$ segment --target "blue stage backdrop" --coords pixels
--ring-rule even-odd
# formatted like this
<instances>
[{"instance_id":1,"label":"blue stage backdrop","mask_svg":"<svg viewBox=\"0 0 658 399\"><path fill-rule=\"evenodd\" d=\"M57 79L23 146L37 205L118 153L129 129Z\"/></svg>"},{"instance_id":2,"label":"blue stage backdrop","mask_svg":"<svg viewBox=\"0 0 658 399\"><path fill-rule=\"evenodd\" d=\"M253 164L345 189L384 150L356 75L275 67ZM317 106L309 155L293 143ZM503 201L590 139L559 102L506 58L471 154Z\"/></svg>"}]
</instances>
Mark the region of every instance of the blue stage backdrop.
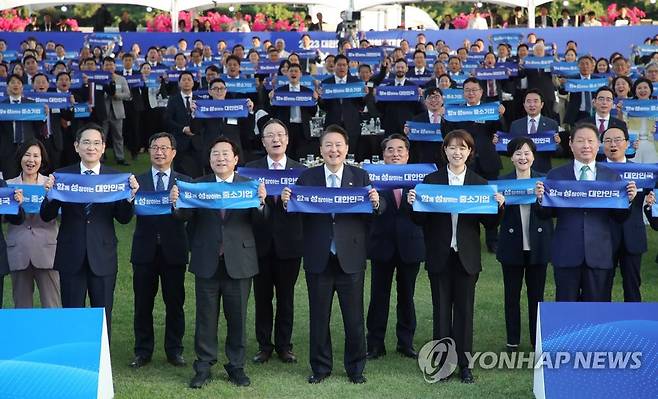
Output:
<instances>
[{"instance_id":1,"label":"blue stage backdrop","mask_svg":"<svg viewBox=\"0 0 658 399\"><path fill-rule=\"evenodd\" d=\"M568 40L578 41L578 54L589 54L599 57L603 56L607 57L616 50L626 56L630 54L632 45L641 44L645 38L656 34L656 26L633 26L631 27L595 27L587 28L579 27L535 29L459 30L440 31L436 30L423 31L428 40L435 41L442 38L453 49L460 47L465 37L472 41L482 37L489 45L489 36L495 33L520 33L524 36L533 31L548 43L556 43L562 53ZM138 43L144 53L149 46L173 45L181 38L188 40L190 49L194 40L198 38L215 48L216 41L225 40L230 47L239 42L249 48L252 36L258 36L263 40L268 39L274 41L280 38L284 39L288 50L301 47L301 37L305 32L262 32L240 33L215 32L211 33L170 33L132 32L122 34L124 46L128 48L134 43ZM2 38L7 40L9 49L17 49L21 41L33 35L43 42L50 40L64 44L67 50L79 49L84 42L85 34L72 32L39 33L25 32L16 33L2 32ZM373 45L387 44L397 46L402 39L407 39L413 46L419 31L377 31L362 32ZM335 34L328 32L309 32L312 39L311 44L312 48L319 48L325 52L335 52L338 41Z\"/></svg>"}]
</instances>

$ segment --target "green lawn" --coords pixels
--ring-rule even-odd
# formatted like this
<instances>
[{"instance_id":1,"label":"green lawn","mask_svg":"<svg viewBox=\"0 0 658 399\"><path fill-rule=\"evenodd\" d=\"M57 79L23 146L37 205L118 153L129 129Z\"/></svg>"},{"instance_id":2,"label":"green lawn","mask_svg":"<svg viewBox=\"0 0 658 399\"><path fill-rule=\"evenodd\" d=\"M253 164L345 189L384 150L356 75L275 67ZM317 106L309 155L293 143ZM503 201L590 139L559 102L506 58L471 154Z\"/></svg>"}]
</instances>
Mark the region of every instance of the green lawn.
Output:
<instances>
[{"instance_id":1,"label":"green lawn","mask_svg":"<svg viewBox=\"0 0 658 399\"><path fill-rule=\"evenodd\" d=\"M195 307L192 275L188 273L186 281L186 315L185 354L189 367L175 368L167 364L163 348L164 308L159 295L154 314L156 326L156 350L152 363L138 371L127 367L133 356L133 339L132 320L133 310L132 271L129 259L134 223L125 226L117 225L120 265L114 305L112 346L111 350L116 398L207 398L230 397L259 398L332 398L339 397L380 398L532 398L532 370L475 370L476 385L464 385L453 378L449 383L429 384L424 381L415 361L401 357L395 353L395 299L391 304L387 344L388 356L368 363L365 372L369 383L362 385L349 384L342 365L343 336L341 319L337 301L334 305L335 316L331 322L334 352L334 374L322 384L311 386L305 381L309 373L308 358L308 305L306 285L302 273L296 289L295 327L293 335L294 350L300 361L290 366L274 359L264 365L255 365L248 361L246 371L253 383L249 388L237 388L228 383L222 365L226 360L223 352L219 354L219 363L213 369L213 381L199 392L186 387L193 374L191 364L194 359L193 340ZM483 258L483 270L477 285L474 350L479 351L502 351L505 343L502 276L500 266L492 255L486 253ZM418 323L415 344L417 350L432 337L432 319L430 290L426 273L420 272L416 286L416 306ZM657 233L649 232L650 249L643 261L643 293L645 301L658 301L658 272L655 264ZM247 355L250 359L257 350L253 326L253 293L250 298L249 326ZM531 351L526 324L527 316L524 310L522 329L522 351ZM547 301L554 298L553 274L549 272L546 290ZM140 172L147 169L147 159L143 154L131 169ZM621 280L616 278L614 290L614 301L622 301ZM5 305L11 306L10 279L5 278ZM223 320L220 324L220 349L226 332ZM366 276L366 310L370 290L368 269Z\"/></svg>"}]
</instances>

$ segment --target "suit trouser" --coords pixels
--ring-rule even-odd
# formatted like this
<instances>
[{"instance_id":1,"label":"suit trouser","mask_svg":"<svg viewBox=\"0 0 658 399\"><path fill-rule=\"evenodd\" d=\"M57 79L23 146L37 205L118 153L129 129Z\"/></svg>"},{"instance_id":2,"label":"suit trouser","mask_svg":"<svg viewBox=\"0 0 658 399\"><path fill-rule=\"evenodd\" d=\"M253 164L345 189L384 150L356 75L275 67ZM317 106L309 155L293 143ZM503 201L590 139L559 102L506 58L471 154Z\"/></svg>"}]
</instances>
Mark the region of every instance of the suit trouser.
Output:
<instances>
[{"instance_id":1,"label":"suit trouser","mask_svg":"<svg viewBox=\"0 0 658 399\"><path fill-rule=\"evenodd\" d=\"M60 271L60 277L62 306L65 308L78 308L85 307L87 294L89 297L90 307L104 307L106 315L108 338L111 338L111 327L114 292L116 281L116 273L104 276L97 276L91 271L87 257L85 257L84 263L77 273L64 273Z\"/></svg>"},{"instance_id":2,"label":"suit trouser","mask_svg":"<svg viewBox=\"0 0 658 399\"><path fill-rule=\"evenodd\" d=\"M330 329L330 322L334 292L337 293L343 320L345 337L344 348L344 366L348 376L357 376L362 374L366 364L366 346L365 339L363 293L364 287L364 271L348 274L343 271L336 256L330 255L327 267L320 273L312 273L306 272L309 300L310 350L310 364L314 375L322 375L331 373L333 366L333 359Z\"/></svg>"},{"instance_id":3,"label":"suit trouser","mask_svg":"<svg viewBox=\"0 0 658 399\"><path fill-rule=\"evenodd\" d=\"M519 345L520 341L521 318L520 305L520 299L524 277L526 282L529 321L529 330L531 345L535 346L537 310L538 303L544 301L544 293L547 264L538 264L534 265L529 263L529 251L524 251L524 265L516 265L502 264L503 279L504 283L505 315L507 338L507 344L513 346Z\"/></svg>"},{"instance_id":4,"label":"suit trouser","mask_svg":"<svg viewBox=\"0 0 658 399\"><path fill-rule=\"evenodd\" d=\"M471 275L467 273L462 264L457 253L451 249L446 270L440 273L428 273L432 295L433 313L433 339L441 339L450 336L455 342L458 359L458 365L463 368L468 366L468 359L465 353L472 352L473 342L473 328L475 287L480 273Z\"/></svg>"},{"instance_id":5,"label":"suit trouser","mask_svg":"<svg viewBox=\"0 0 658 399\"><path fill-rule=\"evenodd\" d=\"M141 123L142 111L137 111L133 109L134 105L134 102L124 102L125 111L126 117L123 126L127 143L127 147L133 156L137 155L139 151L141 142L141 128L140 130Z\"/></svg>"},{"instance_id":6,"label":"suit trouser","mask_svg":"<svg viewBox=\"0 0 658 399\"><path fill-rule=\"evenodd\" d=\"M610 272L608 282L608 291L611 295L617 264L621 272L624 297L624 302L642 302L640 289L641 281L641 266L642 254L630 254L623 243L615 255L614 264L613 262L614 267Z\"/></svg>"},{"instance_id":7,"label":"suit trouser","mask_svg":"<svg viewBox=\"0 0 658 399\"><path fill-rule=\"evenodd\" d=\"M408 263L402 262L397 251L393 257L387 261L371 260L371 290L370 301L367 318L367 341L369 350L376 347L383 348L388 320L393 274L396 273L396 280L397 302L396 308L397 320L396 326L397 346L401 348L412 348L416 325L416 317L414 301L415 284L419 270L420 262Z\"/></svg>"},{"instance_id":8,"label":"suit trouser","mask_svg":"<svg viewBox=\"0 0 658 399\"><path fill-rule=\"evenodd\" d=\"M62 308L59 272L55 270L49 269L39 269L30 264L26 269L18 271L12 271L11 274L13 299L15 308L33 308L34 282L36 281L39 290L40 302L42 308Z\"/></svg>"},{"instance_id":9,"label":"suit trouser","mask_svg":"<svg viewBox=\"0 0 658 399\"><path fill-rule=\"evenodd\" d=\"M610 296L608 279L611 272L609 269L598 269L590 267L584 263L577 267L560 268L553 266L556 292L556 302L610 302Z\"/></svg>"},{"instance_id":10,"label":"suit trouser","mask_svg":"<svg viewBox=\"0 0 658 399\"><path fill-rule=\"evenodd\" d=\"M272 248L267 256L259 258L259 272L254 278L255 318L255 331L260 350L271 352L274 348L279 354L292 349L291 341L294 318L294 289L299 274L301 258L280 259ZM274 315L272 302L276 292L276 315ZM272 342L272 333L274 327L274 346Z\"/></svg>"},{"instance_id":11,"label":"suit trouser","mask_svg":"<svg viewBox=\"0 0 658 399\"><path fill-rule=\"evenodd\" d=\"M152 263L133 264L134 319L135 346L134 351L136 355L150 358L154 350L154 338L153 315L154 302L158 291L158 282L162 287L162 297L166 308L165 327L164 348L168 358L172 358L183 353L183 338L185 327L184 303L185 297L184 279L186 271L185 264L172 265L167 263L162 254L162 248L158 244Z\"/></svg>"},{"instance_id":12,"label":"suit trouser","mask_svg":"<svg viewBox=\"0 0 658 399\"><path fill-rule=\"evenodd\" d=\"M125 160L124 153L123 126L123 119L116 119L114 116L114 110L111 111L111 116L103 122L103 129L105 133L105 138L107 142L107 134L110 133L112 138L113 148L116 160Z\"/></svg>"},{"instance_id":13,"label":"suit trouser","mask_svg":"<svg viewBox=\"0 0 658 399\"><path fill-rule=\"evenodd\" d=\"M247 307L249 294L251 287L251 278L233 279L228 276L223 257L219 261L218 269L215 275L210 278L195 277L196 307L195 340L195 350L197 357L193 365L195 372L208 371L217 362L218 342L218 324L220 305L223 299L224 316L227 323L227 334L225 344L225 352L229 362L224 366L227 370L244 368L245 359Z\"/></svg>"}]
</instances>

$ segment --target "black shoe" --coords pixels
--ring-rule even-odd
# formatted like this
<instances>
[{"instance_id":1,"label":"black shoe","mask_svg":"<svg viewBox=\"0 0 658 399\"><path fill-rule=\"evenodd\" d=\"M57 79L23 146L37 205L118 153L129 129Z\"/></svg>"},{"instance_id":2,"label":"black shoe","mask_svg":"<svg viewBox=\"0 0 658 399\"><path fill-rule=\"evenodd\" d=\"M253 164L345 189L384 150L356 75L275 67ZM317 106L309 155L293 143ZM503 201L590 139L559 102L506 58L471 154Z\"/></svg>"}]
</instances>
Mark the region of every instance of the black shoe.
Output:
<instances>
[{"instance_id":1,"label":"black shoe","mask_svg":"<svg viewBox=\"0 0 658 399\"><path fill-rule=\"evenodd\" d=\"M383 347L373 347L367 352L366 356L368 360L374 360L386 355L386 351L385 347L381 346Z\"/></svg>"},{"instance_id":2,"label":"black shoe","mask_svg":"<svg viewBox=\"0 0 658 399\"><path fill-rule=\"evenodd\" d=\"M330 373L326 373L328 374L313 374L308 377L308 383L313 384L318 384L322 382L328 377L330 376Z\"/></svg>"},{"instance_id":3,"label":"black shoe","mask_svg":"<svg viewBox=\"0 0 658 399\"><path fill-rule=\"evenodd\" d=\"M507 353L511 353L518 352L518 345L514 345L506 344L506 351Z\"/></svg>"},{"instance_id":4,"label":"black shoe","mask_svg":"<svg viewBox=\"0 0 658 399\"><path fill-rule=\"evenodd\" d=\"M285 350L287 351L278 352L278 356L281 361L285 363L296 363L297 359L294 353L290 350Z\"/></svg>"},{"instance_id":5,"label":"black shoe","mask_svg":"<svg viewBox=\"0 0 658 399\"><path fill-rule=\"evenodd\" d=\"M349 376L349 381L354 384L363 384L367 382L367 380L362 374L358 374L358 375Z\"/></svg>"},{"instance_id":6,"label":"black shoe","mask_svg":"<svg viewBox=\"0 0 658 399\"><path fill-rule=\"evenodd\" d=\"M169 356L167 357L167 361L172 365L178 367L182 367L186 365L186 363L182 355L178 354L179 355Z\"/></svg>"},{"instance_id":7,"label":"black shoe","mask_svg":"<svg viewBox=\"0 0 658 399\"><path fill-rule=\"evenodd\" d=\"M120 159L115 162L119 165L126 166L130 166L130 163L128 162L124 159Z\"/></svg>"},{"instance_id":8,"label":"black shoe","mask_svg":"<svg viewBox=\"0 0 658 399\"><path fill-rule=\"evenodd\" d=\"M129 367L136 369L138 369L147 364L151 361L151 357L137 355L129 365Z\"/></svg>"},{"instance_id":9,"label":"black shoe","mask_svg":"<svg viewBox=\"0 0 658 399\"><path fill-rule=\"evenodd\" d=\"M487 249L489 253L495 254L497 251L497 243L487 243Z\"/></svg>"},{"instance_id":10,"label":"black shoe","mask_svg":"<svg viewBox=\"0 0 658 399\"><path fill-rule=\"evenodd\" d=\"M210 379L211 375L210 371L197 371L195 375L190 382L189 387L195 389L199 389L203 387Z\"/></svg>"},{"instance_id":11,"label":"black shoe","mask_svg":"<svg viewBox=\"0 0 658 399\"><path fill-rule=\"evenodd\" d=\"M405 357L415 359L418 357L418 354L413 347L397 347L396 351Z\"/></svg>"},{"instance_id":12,"label":"black shoe","mask_svg":"<svg viewBox=\"0 0 658 399\"><path fill-rule=\"evenodd\" d=\"M230 369L225 367L229 377L229 381L237 386L244 387L249 386L251 382L248 376L244 373L244 369L240 368L234 368Z\"/></svg>"},{"instance_id":13,"label":"black shoe","mask_svg":"<svg viewBox=\"0 0 658 399\"><path fill-rule=\"evenodd\" d=\"M461 367L460 374L461 382L465 384L471 384L475 383L475 382L474 378L470 369L466 367L462 368Z\"/></svg>"},{"instance_id":14,"label":"black shoe","mask_svg":"<svg viewBox=\"0 0 658 399\"><path fill-rule=\"evenodd\" d=\"M254 363L261 364L266 363L270 359L272 355L272 351L259 350L256 354L252 359Z\"/></svg>"}]
</instances>

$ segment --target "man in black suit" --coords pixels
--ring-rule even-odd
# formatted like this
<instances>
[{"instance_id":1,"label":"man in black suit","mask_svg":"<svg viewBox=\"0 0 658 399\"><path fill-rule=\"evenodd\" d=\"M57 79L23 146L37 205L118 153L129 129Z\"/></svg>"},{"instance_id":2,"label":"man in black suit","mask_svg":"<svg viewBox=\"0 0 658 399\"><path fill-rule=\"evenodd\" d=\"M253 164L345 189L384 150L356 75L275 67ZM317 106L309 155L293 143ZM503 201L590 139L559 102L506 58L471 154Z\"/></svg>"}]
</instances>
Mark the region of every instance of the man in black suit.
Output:
<instances>
[{"instance_id":1,"label":"man in black suit","mask_svg":"<svg viewBox=\"0 0 658 399\"><path fill-rule=\"evenodd\" d=\"M371 296L367 319L368 332L367 337L367 359L376 359L386 353L384 342L388 317L393 274L396 273L397 309L396 333L397 337L397 351L405 357L416 358L417 353L412 345L416 327L416 320L414 300L415 283L419 270L420 262L424 261L425 251L422 229L411 221L410 216L411 208L405 199L407 195L401 187L391 190L384 190L379 193L389 205L380 217L374 219L369 233L368 252L372 267L371 276ZM395 134L388 137L382 142L384 164L406 164L409 158L409 140L403 135Z\"/></svg>"},{"instance_id":2,"label":"man in black suit","mask_svg":"<svg viewBox=\"0 0 658 399\"><path fill-rule=\"evenodd\" d=\"M114 83L112 79L110 83L104 85L93 82L89 82L87 75L85 75L85 71L97 71L97 65L94 58L87 58L81 62L80 69L82 73L83 85L78 91L80 96L84 90L88 93L88 97L92 106L92 112L89 120L102 126L108 117L107 111L105 93L109 94L112 90L111 88Z\"/></svg>"},{"instance_id":3,"label":"man in black suit","mask_svg":"<svg viewBox=\"0 0 658 399\"><path fill-rule=\"evenodd\" d=\"M258 273L257 254L253 226L260 223L267 215L266 192L262 183L258 190L261 207L248 209L176 209L175 204L179 196L178 186L172 188L170 195L176 217L188 221L188 230L191 247L190 271L195 275L196 309L195 336L195 350L197 357L194 363L195 375L189 384L191 388L201 389L211 377L210 369L217 361L217 332L220 301L223 302L224 315L227 321L226 354L228 361L224 366L232 383L238 386L247 386L251 383L244 371L246 339L246 323L248 299L252 277ZM202 177L197 182L242 182L250 180L234 173L239 155L237 145L225 137L218 137L210 150L210 163L213 173Z\"/></svg>"},{"instance_id":4,"label":"man in black suit","mask_svg":"<svg viewBox=\"0 0 658 399\"><path fill-rule=\"evenodd\" d=\"M574 26L574 20L569 14L569 10L565 8L561 10L561 16L562 17L557 20L557 27L565 27Z\"/></svg>"},{"instance_id":5,"label":"man in black suit","mask_svg":"<svg viewBox=\"0 0 658 399\"><path fill-rule=\"evenodd\" d=\"M293 346L291 342L294 316L294 289L299 273L303 246L301 214L287 213L277 193L272 193L265 199L270 210L268 220L255 231L256 243L258 254L259 273L254 277L255 317L255 327L259 350L253 358L254 363L263 363L269 360L274 349L282 361L287 363L296 362L297 358L292 351ZM268 156L248 163L246 167L277 170L284 169L305 169L305 166L286 156L289 134L283 121L271 118L264 126L261 139ZM276 316L274 314L272 301L276 292ZM272 333L274 329L274 344L272 344Z\"/></svg>"},{"instance_id":6,"label":"man in black suit","mask_svg":"<svg viewBox=\"0 0 658 399\"><path fill-rule=\"evenodd\" d=\"M439 88L434 87L426 89L425 94L425 105L427 109L416 115L411 119L415 122L432 123L443 123L444 105L443 95ZM431 142L419 141L411 144L411 156L412 163L429 163L442 164L441 152L442 142ZM408 134L408 130L405 126L405 134ZM442 131L442 134L445 135L446 131Z\"/></svg>"},{"instance_id":7,"label":"man in black suit","mask_svg":"<svg viewBox=\"0 0 658 399\"><path fill-rule=\"evenodd\" d=\"M554 110L555 102L555 86L553 82L553 77L550 71L546 71L543 69L521 69L519 72L519 78L527 78L527 89L533 88L539 90L542 96L544 103L542 114L552 119L557 120ZM545 57L545 47L543 43L538 43L533 46L533 57ZM521 91L516 94L522 96L519 100L523 101L524 95L524 91ZM524 115L519 111L518 116Z\"/></svg>"},{"instance_id":8,"label":"man in black suit","mask_svg":"<svg viewBox=\"0 0 658 399\"><path fill-rule=\"evenodd\" d=\"M622 120L611 116L610 114L611 110L614 105L614 94L611 88L607 86L602 86L593 94L593 107L595 111L594 116L589 116L579 121L583 123L590 123L596 126L600 135L601 135L610 128L618 128L624 131L627 131L627 124Z\"/></svg>"},{"instance_id":9,"label":"man in black suit","mask_svg":"<svg viewBox=\"0 0 658 399\"><path fill-rule=\"evenodd\" d=\"M395 75L395 80L386 86L402 86L415 88L418 92L418 96L416 101L381 101L377 102L378 111L382 117L382 127L387 135L397 133L399 134L403 132L405 123L413 118L413 116L423 111L423 106L420 100L420 94L423 90L414 83L407 79L408 66L406 60L401 58L395 61L394 67Z\"/></svg>"},{"instance_id":10,"label":"man in black suit","mask_svg":"<svg viewBox=\"0 0 658 399\"><path fill-rule=\"evenodd\" d=\"M502 118L494 121L478 121L450 122L446 121L442 126L442 131L444 135L456 129L463 129L470 133L475 141L475 158L472 164L473 171L482 177L488 180L497 180L502 164L499 154L496 152L494 140L497 141L496 132L504 129L504 121ZM464 81L463 91L466 102L466 106L472 106L479 105L483 94L483 89L479 82L476 78L469 78ZM496 227L491 227L486 230L486 238L487 248L490 253L496 253L497 233ZM501 105L499 109L501 116L505 113L505 108Z\"/></svg>"},{"instance_id":11,"label":"man in black suit","mask_svg":"<svg viewBox=\"0 0 658 399\"><path fill-rule=\"evenodd\" d=\"M370 215L356 214L318 214L304 213L303 218L303 256L309 295L310 359L312 374L308 379L310 384L320 383L331 374L333 365L329 323L334 292L337 292L344 322L345 340L344 364L349 380L356 384L366 383L366 379L363 375L366 359L363 295L366 260L366 242ZM368 175L364 170L344 164L348 149L349 137L345 129L337 125L329 125L320 138L320 150L325 166L318 166L304 171L297 181L296 185L331 187L364 187L371 184ZM378 214L384 210L384 205L375 189L370 189L369 196L373 209L373 213ZM290 188L284 188L281 198L285 207L291 195Z\"/></svg>"},{"instance_id":12,"label":"man in black suit","mask_svg":"<svg viewBox=\"0 0 658 399\"><path fill-rule=\"evenodd\" d=\"M110 338L113 301L118 268L117 249L117 239L114 226L114 220L126 225L133 216L133 198L139 187L136 177L130 175L130 185L132 195L130 199L106 203L71 203L45 198L41 205L40 216L43 221L48 222L58 217L61 209L61 221L59 229L54 265L60 276L62 304L64 308L75 308L84 307L88 294L90 307L105 307L108 332ZM76 135L75 148L81 159L81 163L57 170L58 173L64 173L88 175L113 174L118 172L101 164L100 160L105 150L104 136L100 125L88 124L81 128ZM50 175L44 186L48 192L55 183L55 177Z\"/></svg>"},{"instance_id":13,"label":"man in black suit","mask_svg":"<svg viewBox=\"0 0 658 399\"><path fill-rule=\"evenodd\" d=\"M569 93L569 99L566 105L566 109L565 113L564 122L573 125L580 120L591 117L592 111L592 92L586 91L588 92L575 92ZM595 62L590 55L580 56L578 60L578 65L580 72L578 78L584 80L588 80L592 78L591 75L594 71ZM560 90L560 94L568 94L562 87ZM566 82L566 78L561 78L561 85Z\"/></svg>"},{"instance_id":14,"label":"man in black suit","mask_svg":"<svg viewBox=\"0 0 658 399\"><path fill-rule=\"evenodd\" d=\"M202 136L199 131L192 130L192 115L195 108L193 102L192 92L194 85L194 77L192 73L188 71L184 71L179 75L178 84L181 91L169 97L165 113L165 123L167 127L167 131L175 137L178 147L177 149L178 153L174 163L174 168L184 174L193 178L199 178L203 173L203 163L200 158L202 151Z\"/></svg>"},{"instance_id":15,"label":"man in black suit","mask_svg":"<svg viewBox=\"0 0 658 399\"><path fill-rule=\"evenodd\" d=\"M535 27L538 28L543 28L554 27L554 25L552 17L548 15L548 8L544 6L543 6L541 7L540 8L540 13L535 19Z\"/></svg>"},{"instance_id":16,"label":"man in black suit","mask_svg":"<svg viewBox=\"0 0 658 399\"><path fill-rule=\"evenodd\" d=\"M318 104L320 108L326 112L325 123L325 127L336 124L342 127L347 131L350 143L354 149L358 148L358 143L361 131L359 111L363 109L364 103L362 98L331 99L327 100L322 99L322 93L320 97ZM356 77L349 75L349 59L345 56L340 54L335 57L335 64L334 69L335 75L324 80L322 84L337 84L354 83L360 80Z\"/></svg>"},{"instance_id":17,"label":"man in black suit","mask_svg":"<svg viewBox=\"0 0 658 399\"><path fill-rule=\"evenodd\" d=\"M316 154L318 151L318 142L317 138L312 138L310 130L310 122L312 118L317 112L317 105L304 107L294 106L277 106L271 105L271 100L276 92L300 92L310 94L311 92L317 101L318 96L317 92L311 88L300 85L300 79L302 74L302 70L300 64L291 64L288 69L288 74L289 84L272 90L269 94L270 104L269 111L270 115L286 124L286 129L289 133L288 137L290 144L288 151L288 155L293 159L305 158L307 154Z\"/></svg>"},{"instance_id":18,"label":"man in black suit","mask_svg":"<svg viewBox=\"0 0 658 399\"><path fill-rule=\"evenodd\" d=\"M139 152L141 140L140 136L141 130L141 119L145 109L144 99L143 96L148 96L148 87L144 86L139 86L130 88L130 92L131 96L129 100L124 100L125 120L123 126L123 132L133 160L137 158ZM134 69L134 54L125 52L122 58L123 68L122 74L124 78L129 79L134 75L141 76L139 70Z\"/></svg>"},{"instance_id":19,"label":"man in black suit","mask_svg":"<svg viewBox=\"0 0 658 399\"><path fill-rule=\"evenodd\" d=\"M133 271L135 356L129 367L139 368L151 361L154 348L153 309L159 281L162 287L162 295L166 309L164 346L168 362L175 366L185 366L182 342L185 324L183 305L185 297L184 281L188 254L188 245L184 222L176 219L170 214L160 216L137 216L131 255ZM151 169L143 174L136 177L142 191L170 191L177 180L187 181L189 178L172 170L172 162L176 154L176 143L174 137L168 133L157 133L149 139L149 149Z\"/></svg>"},{"instance_id":20,"label":"man in black suit","mask_svg":"<svg viewBox=\"0 0 658 399\"><path fill-rule=\"evenodd\" d=\"M0 171L5 179L16 177L20 172L19 167L15 160L15 153L20 145L24 142L34 137L38 137L42 127L46 123L37 121L2 121L0 124ZM1 103L10 104L33 103L34 101L25 98L23 94L23 82L19 76L13 74L7 77L7 97Z\"/></svg>"}]
</instances>

